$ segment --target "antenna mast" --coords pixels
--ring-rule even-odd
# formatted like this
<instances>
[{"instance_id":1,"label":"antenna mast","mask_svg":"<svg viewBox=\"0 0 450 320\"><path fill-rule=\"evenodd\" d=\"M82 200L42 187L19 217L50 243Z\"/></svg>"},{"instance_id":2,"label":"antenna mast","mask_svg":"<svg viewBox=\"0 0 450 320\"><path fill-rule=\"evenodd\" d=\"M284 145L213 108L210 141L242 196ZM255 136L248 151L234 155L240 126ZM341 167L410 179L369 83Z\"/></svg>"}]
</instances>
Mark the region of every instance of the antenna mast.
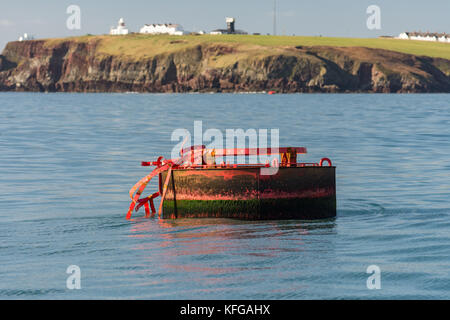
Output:
<instances>
[{"instance_id":1,"label":"antenna mast","mask_svg":"<svg viewBox=\"0 0 450 320\"><path fill-rule=\"evenodd\" d=\"M276 0L274 0L274 4L273 19L273 35L276 36L277 34L277 29L276 22L277 24L276 17L276 11L277 7L276 4Z\"/></svg>"}]
</instances>

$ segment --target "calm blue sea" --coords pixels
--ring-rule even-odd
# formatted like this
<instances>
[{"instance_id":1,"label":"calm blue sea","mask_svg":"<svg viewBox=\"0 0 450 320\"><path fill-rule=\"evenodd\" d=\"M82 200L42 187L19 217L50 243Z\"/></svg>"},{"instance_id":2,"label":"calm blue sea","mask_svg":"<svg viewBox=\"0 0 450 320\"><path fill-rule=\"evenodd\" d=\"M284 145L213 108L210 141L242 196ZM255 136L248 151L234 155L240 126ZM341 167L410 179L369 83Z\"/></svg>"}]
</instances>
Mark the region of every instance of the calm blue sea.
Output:
<instances>
[{"instance_id":1,"label":"calm blue sea","mask_svg":"<svg viewBox=\"0 0 450 320\"><path fill-rule=\"evenodd\" d=\"M0 298L13 299L387 299L450 299L450 95L319 95L207 94L201 95L66 94L0 93ZM326 155L337 167L338 217L332 220L311 222L297 221L246 222L230 220L195 220L161 221L141 218L141 211L132 222L124 220L129 202L128 190L150 170L139 166L141 161L151 161L160 155L170 156L172 131L178 128L193 130L194 120L202 120L204 129L280 128L280 145L308 147L310 153L301 160L314 163ZM67 267L76 264L81 270L81 290L66 289ZM372 265L380 267L381 290L367 289L367 268Z\"/></svg>"}]
</instances>

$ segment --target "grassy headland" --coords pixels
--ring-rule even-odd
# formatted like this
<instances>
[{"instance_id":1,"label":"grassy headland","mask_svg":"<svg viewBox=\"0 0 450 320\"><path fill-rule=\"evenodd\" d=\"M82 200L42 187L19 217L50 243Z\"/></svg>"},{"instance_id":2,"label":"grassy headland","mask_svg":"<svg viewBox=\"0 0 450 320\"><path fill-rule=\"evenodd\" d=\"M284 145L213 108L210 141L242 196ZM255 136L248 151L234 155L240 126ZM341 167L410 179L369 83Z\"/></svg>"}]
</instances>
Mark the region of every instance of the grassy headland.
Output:
<instances>
[{"instance_id":1,"label":"grassy headland","mask_svg":"<svg viewBox=\"0 0 450 320\"><path fill-rule=\"evenodd\" d=\"M345 38L323 37L286 36L244 35L195 35L179 36L132 34L124 36L87 36L59 39L48 39L49 44L70 40L80 42L96 41L101 40L99 52L111 55L124 55L131 56L137 59L154 56L159 54L177 51L203 44L230 44L237 46L241 49L248 49L249 51L266 49L270 51L276 48L296 47L301 46L361 47L394 51L419 56L425 56L441 58L450 60L450 44L446 43L404 40L384 38Z\"/></svg>"},{"instance_id":2,"label":"grassy headland","mask_svg":"<svg viewBox=\"0 0 450 320\"><path fill-rule=\"evenodd\" d=\"M130 34L125 36L86 36L57 39L47 39L9 43L0 57L0 90L32 91L153 92L248 92L263 91L294 92L450 92L450 44L382 38L365 39L353 38L235 35L195 35L179 36Z\"/></svg>"}]
</instances>

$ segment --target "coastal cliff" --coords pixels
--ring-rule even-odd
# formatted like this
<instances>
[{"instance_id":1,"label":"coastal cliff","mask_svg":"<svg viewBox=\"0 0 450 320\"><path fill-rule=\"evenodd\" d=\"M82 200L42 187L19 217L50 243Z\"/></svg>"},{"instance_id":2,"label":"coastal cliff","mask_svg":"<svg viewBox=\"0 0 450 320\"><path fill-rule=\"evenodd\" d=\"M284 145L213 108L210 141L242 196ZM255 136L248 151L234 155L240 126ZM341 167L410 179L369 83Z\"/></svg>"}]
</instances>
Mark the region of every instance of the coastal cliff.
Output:
<instances>
[{"instance_id":1,"label":"coastal cliff","mask_svg":"<svg viewBox=\"0 0 450 320\"><path fill-rule=\"evenodd\" d=\"M433 92L450 92L450 60L437 57L420 56L382 49L350 46L266 46L242 43L213 41L199 41L200 37L191 36L192 42L189 37L160 37L156 36L145 38L139 36L117 39L106 36L9 42L0 56L0 91L75 92L259 92L272 90L285 93L304 92L376 92L380 93Z\"/></svg>"}]
</instances>

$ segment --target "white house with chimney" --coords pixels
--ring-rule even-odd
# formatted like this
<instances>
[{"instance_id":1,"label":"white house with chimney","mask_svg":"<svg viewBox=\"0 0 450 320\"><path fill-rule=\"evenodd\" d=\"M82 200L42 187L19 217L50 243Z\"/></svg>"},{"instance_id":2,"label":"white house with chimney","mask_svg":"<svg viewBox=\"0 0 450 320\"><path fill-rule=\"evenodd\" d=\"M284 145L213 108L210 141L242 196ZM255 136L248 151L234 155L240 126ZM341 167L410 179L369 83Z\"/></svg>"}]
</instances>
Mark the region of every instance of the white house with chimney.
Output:
<instances>
[{"instance_id":1,"label":"white house with chimney","mask_svg":"<svg viewBox=\"0 0 450 320\"><path fill-rule=\"evenodd\" d=\"M440 42L445 42L450 43L450 35L446 34L440 34L439 36L438 34L438 39L436 39Z\"/></svg>"},{"instance_id":2,"label":"white house with chimney","mask_svg":"<svg viewBox=\"0 0 450 320\"><path fill-rule=\"evenodd\" d=\"M432 33L426 32L428 33L418 32L404 32L399 35L397 39L422 41L437 42L450 43L450 34L442 33Z\"/></svg>"},{"instance_id":3,"label":"white house with chimney","mask_svg":"<svg viewBox=\"0 0 450 320\"><path fill-rule=\"evenodd\" d=\"M177 24L168 23L166 24L146 24L140 29L140 33L143 34L161 34L178 35L182 35L186 34L186 33L181 25Z\"/></svg>"},{"instance_id":4,"label":"white house with chimney","mask_svg":"<svg viewBox=\"0 0 450 320\"><path fill-rule=\"evenodd\" d=\"M118 26L114 28L115 27L111 27L110 31L110 35L125 35L129 34L129 31L126 26L123 18L120 18L119 23L118 21Z\"/></svg>"}]
</instances>

